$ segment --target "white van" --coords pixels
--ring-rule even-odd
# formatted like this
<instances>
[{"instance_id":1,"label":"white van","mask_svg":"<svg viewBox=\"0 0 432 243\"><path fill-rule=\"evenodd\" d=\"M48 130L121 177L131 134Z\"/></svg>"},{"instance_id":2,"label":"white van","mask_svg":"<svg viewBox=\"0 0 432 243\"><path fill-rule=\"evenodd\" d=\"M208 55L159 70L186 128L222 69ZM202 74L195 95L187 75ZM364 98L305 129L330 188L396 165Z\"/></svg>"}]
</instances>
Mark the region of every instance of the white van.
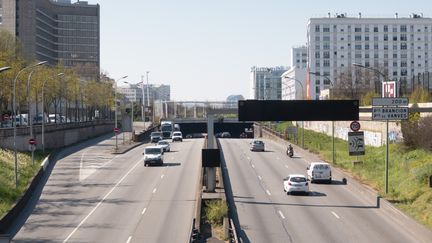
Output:
<instances>
[{"instance_id":1,"label":"white van","mask_svg":"<svg viewBox=\"0 0 432 243\"><path fill-rule=\"evenodd\" d=\"M307 168L307 176L308 178L311 182L312 183L316 181L324 181L328 183L331 183L332 179L331 170L331 168L329 164L325 162L312 162Z\"/></svg>"}]
</instances>

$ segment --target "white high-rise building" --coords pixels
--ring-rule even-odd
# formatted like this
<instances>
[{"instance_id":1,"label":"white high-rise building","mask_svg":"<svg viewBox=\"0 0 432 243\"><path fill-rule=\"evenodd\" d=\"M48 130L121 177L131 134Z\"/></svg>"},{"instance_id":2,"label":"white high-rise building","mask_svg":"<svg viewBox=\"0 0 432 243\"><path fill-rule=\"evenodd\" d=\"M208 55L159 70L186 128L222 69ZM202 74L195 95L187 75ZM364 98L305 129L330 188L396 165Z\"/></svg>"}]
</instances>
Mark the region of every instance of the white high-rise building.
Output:
<instances>
[{"instance_id":1,"label":"white high-rise building","mask_svg":"<svg viewBox=\"0 0 432 243\"><path fill-rule=\"evenodd\" d=\"M288 67L279 66L277 67L252 67L250 75L251 83L250 99L265 100L281 100L282 97L281 92L282 89L281 84L281 76L284 72L288 70Z\"/></svg>"},{"instance_id":2,"label":"white high-rise building","mask_svg":"<svg viewBox=\"0 0 432 243\"><path fill-rule=\"evenodd\" d=\"M296 100L305 99L306 97L305 89L306 85L307 56L307 46L301 46L299 47L293 47L291 50L291 59L292 67L281 75L281 81L282 91L281 89L282 100Z\"/></svg>"},{"instance_id":3,"label":"white high-rise building","mask_svg":"<svg viewBox=\"0 0 432 243\"><path fill-rule=\"evenodd\" d=\"M308 47L308 64L311 73L318 73L322 77L310 74L310 82L307 86L311 99L318 99L320 91L331 87L330 80L336 88L338 84L338 76L342 73L355 77L357 70L352 64L357 63L367 67L378 69L388 76L387 80L396 80L399 86L410 86L413 76L431 71L432 49L432 19L413 14L408 17L400 17L396 14L394 18L362 18L361 13L356 17L349 17L343 14L332 16L325 18L311 18L308 23L307 39ZM366 81L365 85L369 85L375 92L380 93L383 76L376 73L373 80ZM363 73L367 71L361 67ZM328 76L329 80L322 76Z\"/></svg>"}]
</instances>

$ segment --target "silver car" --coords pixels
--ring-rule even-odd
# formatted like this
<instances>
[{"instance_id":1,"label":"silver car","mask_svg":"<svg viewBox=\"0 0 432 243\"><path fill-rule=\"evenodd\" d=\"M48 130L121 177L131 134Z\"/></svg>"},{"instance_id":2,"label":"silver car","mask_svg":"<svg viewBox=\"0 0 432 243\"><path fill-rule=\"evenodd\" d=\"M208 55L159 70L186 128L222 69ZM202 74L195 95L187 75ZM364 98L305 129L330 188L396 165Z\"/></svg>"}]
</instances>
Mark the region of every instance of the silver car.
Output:
<instances>
[{"instance_id":1,"label":"silver car","mask_svg":"<svg viewBox=\"0 0 432 243\"><path fill-rule=\"evenodd\" d=\"M157 146L158 146L164 149L162 150L165 152L170 152L170 143L168 141L164 140L160 140L159 142L158 140Z\"/></svg>"},{"instance_id":2,"label":"silver car","mask_svg":"<svg viewBox=\"0 0 432 243\"><path fill-rule=\"evenodd\" d=\"M259 140L255 140L251 142L250 146L250 150L253 151L265 151L265 146L263 141Z\"/></svg>"}]
</instances>

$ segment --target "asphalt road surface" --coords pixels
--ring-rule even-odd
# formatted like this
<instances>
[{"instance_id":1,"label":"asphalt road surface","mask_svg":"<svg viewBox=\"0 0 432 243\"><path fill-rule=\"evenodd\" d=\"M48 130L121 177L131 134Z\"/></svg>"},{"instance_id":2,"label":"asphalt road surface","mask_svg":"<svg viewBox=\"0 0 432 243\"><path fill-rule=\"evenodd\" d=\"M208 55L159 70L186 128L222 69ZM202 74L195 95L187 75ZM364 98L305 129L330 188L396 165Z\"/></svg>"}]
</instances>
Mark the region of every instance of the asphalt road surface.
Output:
<instances>
[{"instance_id":1,"label":"asphalt road surface","mask_svg":"<svg viewBox=\"0 0 432 243\"><path fill-rule=\"evenodd\" d=\"M294 158L289 158L285 153L285 147L272 141L265 140L266 152L250 152L249 147L250 139L220 139L229 175L233 199L235 203L235 210L240 226L239 235L243 242L352 242L432 242L432 233L414 222L397 212L390 212L376 206L376 202L370 200L363 194L341 183L341 178L337 173L332 173L335 180L332 184L310 184L311 195L287 195L283 190L283 178L292 173L298 173L306 175L306 168L309 162L314 159L310 154L296 150ZM410 230L420 228L421 234Z\"/></svg>"},{"instance_id":2,"label":"asphalt road surface","mask_svg":"<svg viewBox=\"0 0 432 243\"><path fill-rule=\"evenodd\" d=\"M171 144L171 152L165 153L165 165L160 167L144 167L142 153L145 145L137 147L125 154L115 155L110 153L114 142L112 138L78 150L58 161L51 174L34 208L25 223L14 237L13 242L187 242L194 217L195 197L199 179L201 149L203 145L203 139L191 139Z\"/></svg>"}]
</instances>

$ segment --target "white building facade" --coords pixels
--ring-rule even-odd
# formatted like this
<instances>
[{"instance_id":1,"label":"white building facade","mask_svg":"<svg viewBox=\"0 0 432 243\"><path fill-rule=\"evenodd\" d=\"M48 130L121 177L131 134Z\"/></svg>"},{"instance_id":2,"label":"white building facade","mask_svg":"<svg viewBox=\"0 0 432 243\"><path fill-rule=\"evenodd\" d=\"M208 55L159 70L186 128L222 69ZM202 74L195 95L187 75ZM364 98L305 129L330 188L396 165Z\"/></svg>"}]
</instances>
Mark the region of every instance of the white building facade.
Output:
<instances>
[{"instance_id":1,"label":"white building facade","mask_svg":"<svg viewBox=\"0 0 432 243\"><path fill-rule=\"evenodd\" d=\"M299 47L293 47L291 50L291 59L292 67L281 75L282 96L282 100L298 100L306 98L306 93L305 89L306 85L307 56L307 46L301 46Z\"/></svg>"},{"instance_id":2,"label":"white building facade","mask_svg":"<svg viewBox=\"0 0 432 243\"><path fill-rule=\"evenodd\" d=\"M399 86L409 86L415 75L427 73L432 69L432 31L432 19L415 14L408 17L400 17L396 14L394 18L362 18L360 13L358 17L349 17L342 14L335 17L321 18L311 18L308 23L307 37L308 49L308 64L311 73L316 73L320 75L311 75L306 88L311 99L318 99L322 90L331 88L331 82L322 76L328 77L336 88L338 84L338 78L341 74L354 76L359 67L353 67L354 63L379 70L386 75L388 80L396 80ZM382 75L375 73L374 80L367 81L366 85L380 94ZM368 70L360 68L363 73Z\"/></svg>"},{"instance_id":3,"label":"white building facade","mask_svg":"<svg viewBox=\"0 0 432 243\"><path fill-rule=\"evenodd\" d=\"M265 100L281 100L282 98L281 76L284 72L288 70L288 67L280 66L276 67L252 67L250 73L250 82L251 86L250 95L250 99Z\"/></svg>"}]
</instances>

